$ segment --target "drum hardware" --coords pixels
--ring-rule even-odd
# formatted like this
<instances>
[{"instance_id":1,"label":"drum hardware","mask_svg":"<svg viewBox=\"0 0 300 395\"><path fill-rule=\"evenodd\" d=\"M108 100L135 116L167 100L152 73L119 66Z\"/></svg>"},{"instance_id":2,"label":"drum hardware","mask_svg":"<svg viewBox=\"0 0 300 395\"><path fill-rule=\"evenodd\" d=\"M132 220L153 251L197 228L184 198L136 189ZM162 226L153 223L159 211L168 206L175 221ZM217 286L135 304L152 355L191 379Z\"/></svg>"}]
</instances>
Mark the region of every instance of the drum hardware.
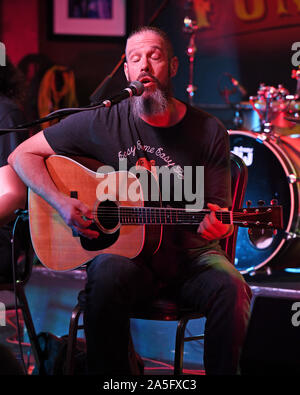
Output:
<instances>
[{"instance_id":1,"label":"drum hardware","mask_svg":"<svg viewBox=\"0 0 300 395\"><path fill-rule=\"evenodd\" d=\"M261 132L268 134L272 134L274 131L274 126L272 122L274 118L274 113L278 111L282 112L286 112L289 106L290 100L294 100L296 98L288 93L290 92L279 83L278 88L271 86L267 86L263 83L261 83L258 91L256 96L251 96L249 99L253 109L258 115L261 123ZM257 106L258 102L262 104L264 108L260 111Z\"/></svg>"},{"instance_id":2,"label":"drum hardware","mask_svg":"<svg viewBox=\"0 0 300 395\"><path fill-rule=\"evenodd\" d=\"M285 120L290 121L288 122L300 123L300 118L298 117L294 117L292 118L288 117L284 117Z\"/></svg>"},{"instance_id":3,"label":"drum hardware","mask_svg":"<svg viewBox=\"0 0 300 395\"><path fill-rule=\"evenodd\" d=\"M274 128L272 124L272 123L267 122L263 122L263 131L264 133L269 134L273 133Z\"/></svg>"},{"instance_id":4,"label":"drum hardware","mask_svg":"<svg viewBox=\"0 0 300 395\"><path fill-rule=\"evenodd\" d=\"M199 26L198 26L196 21L192 19L187 16L187 17L184 18L184 26L183 31L184 33L188 33L190 36L188 47L187 51L186 52L189 58L189 82L188 86L186 90L188 92L189 104L193 105L193 99L195 92L198 88L193 84L194 76L194 65L195 55L197 51L197 48L195 42L196 34L199 30Z\"/></svg>"},{"instance_id":5,"label":"drum hardware","mask_svg":"<svg viewBox=\"0 0 300 395\"><path fill-rule=\"evenodd\" d=\"M256 138L257 141L261 143L262 143L269 138L268 137L266 134L258 134Z\"/></svg>"},{"instance_id":6,"label":"drum hardware","mask_svg":"<svg viewBox=\"0 0 300 395\"><path fill-rule=\"evenodd\" d=\"M272 275L273 272L270 266L267 266L262 269L256 270L252 270L247 273L250 277L253 277L259 273L257 272L261 273L262 273L262 272L268 276Z\"/></svg>"},{"instance_id":7,"label":"drum hardware","mask_svg":"<svg viewBox=\"0 0 300 395\"><path fill-rule=\"evenodd\" d=\"M225 75L228 76L233 86L237 88L243 97L247 95L247 91L241 84L238 80L233 77L230 73L226 72Z\"/></svg>"},{"instance_id":8,"label":"drum hardware","mask_svg":"<svg viewBox=\"0 0 300 395\"><path fill-rule=\"evenodd\" d=\"M241 102L237 109L233 119L233 123L238 130L242 129L259 133L264 133L268 135L291 135L294 131L294 126L289 122L299 118L300 103L295 100L299 100L299 95L291 95L287 89L280 83L278 87L268 86L261 82L256 96L249 96L249 102Z\"/></svg>"},{"instance_id":9,"label":"drum hardware","mask_svg":"<svg viewBox=\"0 0 300 395\"><path fill-rule=\"evenodd\" d=\"M296 239L300 239L300 234L297 234L293 232L285 232L285 239L287 240Z\"/></svg>"},{"instance_id":10,"label":"drum hardware","mask_svg":"<svg viewBox=\"0 0 300 395\"><path fill-rule=\"evenodd\" d=\"M291 174L287 176L289 183L294 184L292 183L300 182L300 177L298 177L294 174Z\"/></svg>"},{"instance_id":11,"label":"drum hardware","mask_svg":"<svg viewBox=\"0 0 300 395\"><path fill-rule=\"evenodd\" d=\"M283 267L300 267L300 236L299 232L300 226L300 139L289 136L279 136L274 133L270 135L242 130L229 130L230 146L231 151L240 156L248 167L248 183L245 195L246 206L252 205L251 201L257 201L258 197L266 201L271 201L271 205L282 205L284 229L276 232L271 229L259 229L255 228L250 232L246 229L240 228L237 237L235 267L243 274L264 270L267 266L271 266L272 270L279 270Z\"/></svg>"},{"instance_id":12,"label":"drum hardware","mask_svg":"<svg viewBox=\"0 0 300 395\"><path fill-rule=\"evenodd\" d=\"M240 130L244 122L241 111L242 109L240 104L236 104L235 106L234 104L235 111L233 121L234 126L235 124L236 130Z\"/></svg>"},{"instance_id":13,"label":"drum hardware","mask_svg":"<svg viewBox=\"0 0 300 395\"><path fill-rule=\"evenodd\" d=\"M257 206L264 206L265 205L265 201L263 200L258 200L257 204L259 205Z\"/></svg>"},{"instance_id":14,"label":"drum hardware","mask_svg":"<svg viewBox=\"0 0 300 395\"><path fill-rule=\"evenodd\" d=\"M296 95L300 96L300 65L298 69L296 69L292 70L291 78L295 79L297 80Z\"/></svg>"},{"instance_id":15,"label":"drum hardware","mask_svg":"<svg viewBox=\"0 0 300 395\"><path fill-rule=\"evenodd\" d=\"M226 72L224 72L219 79L218 84L218 89L219 93L224 100L226 104L230 105L232 107L230 108L235 108L235 112L234 125L237 127L241 126L241 120L243 123L243 121L240 114L239 108L239 104L235 104L231 103L229 97L233 94L237 92L237 90L243 95L241 96L245 96L247 93L246 89L242 86L238 80L233 77L230 73ZM226 86L222 87L221 84L224 78L225 75L227 81L229 78L229 80L232 86L232 88L230 88Z\"/></svg>"},{"instance_id":16,"label":"drum hardware","mask_svg":"<svg viewBox=\"0 0 300 395\"><path fill-rule=\"evenodd\" d=\"M280 142L281 136L276 133L272 127L272 131L269 133L261 132L263 133L253 132L256 133L256 139L259 143L263 143L266 141L271 141L277 144Z\"/></svg>"},{"instance_id":17,"label":"drum hardware","mask_svg":"<svg viewBox=\"0 0 300 395\"><path fill-rule=\"evenodd\" d=\"M240 109L237 109L235 112L233 120L233 123L237 129L237 130L241 128L243 124L243 117L241 115Z\"/></svg>"},{"instance_id":18,"label":"drum hardware","mask_svg":"<svg viewBox=\"0 0 300 395\"><path fill-rule=\"evenodd\" d=\"M297 79L297 88L294 95L290 94L288 90L280 83L277 87L271 86L267 86L263 83L260 84L256 96L249 96L249 102L242 102L234 107L236 109L232 122L237 130L245 130L257 133L264 133L267 135L276 135L280 136L289 135L300 135L299 126L294 124L300 124L300 67L292 72L292 78ZM228 95L232 92L224 92Z\"/></svg>"}]
</instances>

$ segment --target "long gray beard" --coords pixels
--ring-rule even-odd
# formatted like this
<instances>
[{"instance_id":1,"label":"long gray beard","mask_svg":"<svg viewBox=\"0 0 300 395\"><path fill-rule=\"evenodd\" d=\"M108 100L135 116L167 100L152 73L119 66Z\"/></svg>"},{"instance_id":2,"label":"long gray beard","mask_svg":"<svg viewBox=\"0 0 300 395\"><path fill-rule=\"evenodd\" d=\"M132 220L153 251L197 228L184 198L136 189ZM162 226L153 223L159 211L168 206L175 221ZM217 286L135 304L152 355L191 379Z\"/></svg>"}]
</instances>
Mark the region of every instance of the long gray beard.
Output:
<instances>
[{"instance_id":1,"label":"long gray beard","mask_svg":"<svg viewBox=\"0 0 300 395\"><path fill-rule=\"evenodd\" d=\"M145 97L141 96L135 96L131 97L131 104L134 117L139 117L142 115L148 116L161 114L167 109L168 105L168 97L162 90L158 89Z\"/></svg>"}]
</instances>

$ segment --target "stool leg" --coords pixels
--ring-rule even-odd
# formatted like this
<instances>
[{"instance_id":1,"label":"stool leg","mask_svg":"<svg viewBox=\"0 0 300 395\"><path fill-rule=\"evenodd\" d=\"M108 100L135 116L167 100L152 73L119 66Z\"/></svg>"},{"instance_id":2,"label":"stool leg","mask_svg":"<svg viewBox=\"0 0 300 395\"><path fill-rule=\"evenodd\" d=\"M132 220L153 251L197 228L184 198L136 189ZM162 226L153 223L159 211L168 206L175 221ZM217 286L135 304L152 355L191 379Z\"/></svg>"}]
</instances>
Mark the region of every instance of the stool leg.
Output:
<instances>
[{"instance_id":1,"label":"stool leg","mask_svg":"<svg viewBox=\"0 0 300 395\"><path fill-rule=\"evenodd\" d=\"M68 375L73 375L74 373L74 352L77 341L78 323L82 311L79 305L77 305L72 312L71 318L70 321L68 339L67 346L66 365L65 374Z\"/></svg>"},{"instance_id":2,"label":"stool leg","mask_svg":"<svg viewBox=\"0 0 300 395\"><path fill-rule=\"evenodd\" d=\"M23 285L18 286L18 283L16 289L17 298L18 298L23 315L23 317L27 330L28 335L32 349L32 350L39 373L39 374L43 374L42 357L42 352L37 337L35 329L30 311Z\"/></svg>"},{"instance_id":3,"label":"stool leg","mask_svg":"<svg viewBox=\"0 0 300 395\"><path fill-rule=\"evenodd\" d=\"M185 330L187 323L190 320L186 318L183 318L179 320L177 327L175 344L175 348L174 369L174 375L182 375L183 363L184 341Z\"/></svg>"}]
</instances>

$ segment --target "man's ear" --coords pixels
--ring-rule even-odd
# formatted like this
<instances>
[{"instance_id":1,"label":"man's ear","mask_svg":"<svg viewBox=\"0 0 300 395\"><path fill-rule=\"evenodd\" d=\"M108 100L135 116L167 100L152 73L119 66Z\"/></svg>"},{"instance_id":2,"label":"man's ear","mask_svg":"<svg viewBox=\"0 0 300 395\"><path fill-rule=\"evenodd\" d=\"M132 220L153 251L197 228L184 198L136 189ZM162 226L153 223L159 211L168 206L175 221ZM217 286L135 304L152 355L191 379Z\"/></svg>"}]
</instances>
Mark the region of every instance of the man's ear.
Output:
<instances>
[{"instance_id":1,"label":"man's ear","mask_svg":"<svg viewBox=\"0 0 300 395\"><path fill-rule=\"evenodd\" d=\"M171 78L175 76L176 75L178 70L179 62L178 58L175 56L171 59L170 66L170 74Z\"/></svg>"},{"instance_id":2,"label":"man's ear","mask_svg":"<svg viewBox=\"0 0 300 395\"><path fill-rule=\"evenodd\" d=\"M124 64L124 71L127 81L129 81L128 68L128 66L126 62Z\"/></svg>"}]
</instances>

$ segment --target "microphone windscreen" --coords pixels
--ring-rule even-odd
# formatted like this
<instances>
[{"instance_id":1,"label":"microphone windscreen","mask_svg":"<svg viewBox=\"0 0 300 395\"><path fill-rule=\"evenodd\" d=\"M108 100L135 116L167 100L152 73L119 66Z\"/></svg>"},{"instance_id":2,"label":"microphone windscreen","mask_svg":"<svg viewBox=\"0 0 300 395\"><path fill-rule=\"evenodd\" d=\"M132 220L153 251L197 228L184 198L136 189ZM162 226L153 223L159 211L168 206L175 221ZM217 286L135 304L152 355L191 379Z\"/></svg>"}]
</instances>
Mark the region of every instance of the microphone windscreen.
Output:
<instances>
[{"instance_id":1,"label":"microphone windscreen","mask_svg":"<svg viewBox=\"0 0 300 395\"><path fill-rule=\"evenodd\" d=\"M133 81L130 83L130 87L133 87L135 90L135 95L138 96L142 95L142 94L144 91L144 86L142 82L138 81Z\"/></svg>"}]
</instances>

